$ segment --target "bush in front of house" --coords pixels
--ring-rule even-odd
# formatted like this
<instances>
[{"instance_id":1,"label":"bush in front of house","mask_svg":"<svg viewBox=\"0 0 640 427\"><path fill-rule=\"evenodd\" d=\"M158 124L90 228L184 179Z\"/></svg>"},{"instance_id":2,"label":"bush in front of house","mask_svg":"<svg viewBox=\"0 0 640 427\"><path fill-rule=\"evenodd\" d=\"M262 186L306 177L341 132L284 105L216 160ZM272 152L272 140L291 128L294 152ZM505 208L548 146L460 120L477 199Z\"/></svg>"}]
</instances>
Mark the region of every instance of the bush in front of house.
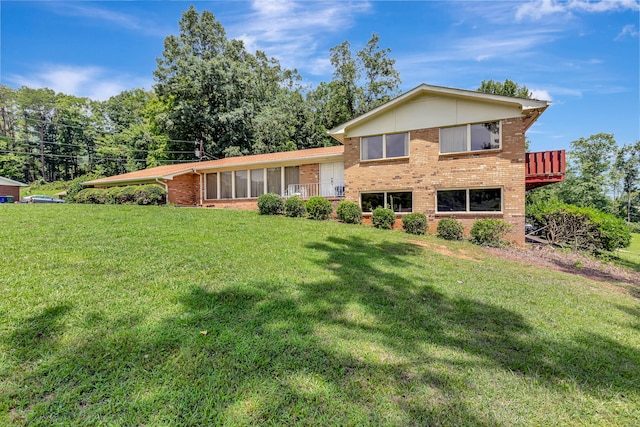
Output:
<instances>
[{"instance_id":1,"label":"bush in front of house","mask_svg":"<svg viewBox=\"0 0 640 427\"><path fill-rule=\"evenodd\" d=\"M362 211L360 207L357 203L350 201L344 200L339 203L337 207L336 214L339 220L345 223L352 224L360 224L362 221Z\"/></svg>"},{"instance_id":2,"label":"bush in front of house","mask_svg":"<svg viewBox=\"0 0 640 427\"><path fill-rule=\"evenodd\" d=\"M403 215L402 220L402 226L406 233L418 235L425 234L428 226L427 222L427 218L425 214L418 212Z\"/></svg>"},{"instance_id":3,"label":"bush in front of house","mask_svg":"<svg viewBox=\"0 0 640 427\"><path fill-rule=\"evenodd\" d=\"M259 196L258 200L258 204L259 214L264 215L281 215L284 210L284 202L283 198L279 195L274 193L267 193Z\"/></svg>"},{"instance_id":4,"label":"bush in front of house","mask_svg":"<svg viewBox=\"0 0 640 427\"><path fill-rule=\"evenodd\" d=\"M538 228L543 229L544 237L553 244L564 247L568 247L574 250L595 253L606 251L611 251L629 246L631 241L631 230L623 220L611 214L589 207L580 207L563 203L557 200L553 200L544 204L538 204L527 209L527 219L534 223Z\"/></svg>"},{"instance_id":5,"label":"bush in front of house","mask_svg":"<svg viewBox=\"0 0 640 427\"><path fill-rule=\"evenodd\" d=\"M443 239L448 240L462 240L464 228L461 222L453 218L443 218L438 222L437 231L437 236Z\"/></svg>"},{"instance_id":6,"label":"bush in front of house","mask_svg":"<svg viewBox=\"0 0 640 427\"><path fill-rule=\"evenodd\" d=\"M305 206L308 214L308 218L316 220L327 220L330 216L333 211L333 208L331 202L325 198L320 196L313 196L306 202Z\"/></svg>"},{"instance_id":7,"label":"bush in front of house","mask_svg":"<svg viewBox=\"0 0 640 427\"><path fill-rule=\"evenodd\" d=\"M390 209L385 208L381 207L377 207L372 214L371 220L374 227L384 229L392 229L395 224L396 216L394 212Z\"/></svg>"},{"instance_id":8,"label":"bush in front of house","mask_svg":"<svg viewBox=\"0 0 640 427\"><path fill-rule=\"evenodd\" d=\"M76 194L75 200L77 203L92 204L105 204L105 190L97 188L87 188Z\"/></svg>"},{"instance_id":9,"label":"bush in front of house","mask_svg":"<svg viewBox=\"0 0 640 427\"><path fill-rule=\"evenodd\" d=\"M150 185L143 185L138 187L134 193L134 197L138 205L160 205L164 203L166 194L166 190L158 185L148 184Z\"/></svg>"},{"instance_id":10,"label":"bush in front of house","mask_svg":"<svg viewBox=\"0 0 640 427\"><path fill-rule=\"evenodd\" d=\"M303 200L298 196L292 196L287 198L284 205L284 212L287 217L303 217L306 213L305 205Z\"/></svg>"},{"instance_id":11,"label":"bush in front of house","mask_svg":"<svg viewBox=\"0 0 640 427\"><path fill-rule=\"evenodd\" d=\"M513 229L512 225L501 219L486 218L475 221L470 231L472 242L479 245L494 247L503 247L508 245L509 243L504 240L505 235Z\"/></svg>"},{"instance_id":12,"label":"bush in front of house","mask_svg":"<svg viewBox=\"0 0 640 427\"><path fill-rule=\"evenodd\" d=\"M159 205L163 204L166 197L166 190L158 185L152 184L135 186L112 187L104 189L100 188L87 188L78 192L73 199L76 203L99 204L126 204L135 203L141 205Z\"/></svg>"}]
</instances>

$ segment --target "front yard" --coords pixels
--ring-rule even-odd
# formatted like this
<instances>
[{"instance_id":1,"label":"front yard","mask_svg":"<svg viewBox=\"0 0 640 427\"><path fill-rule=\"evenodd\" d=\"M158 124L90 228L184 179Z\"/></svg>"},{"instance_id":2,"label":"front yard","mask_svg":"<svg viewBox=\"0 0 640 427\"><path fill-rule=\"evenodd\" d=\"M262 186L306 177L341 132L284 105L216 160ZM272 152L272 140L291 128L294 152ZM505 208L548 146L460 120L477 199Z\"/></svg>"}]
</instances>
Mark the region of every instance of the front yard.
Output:
<instances>
[{"instance_id":1,"label":"front yard","mask_svg":"<svg viewBox=\"0 0 640 427\"><path fill-rule=\"evenodd\" d=\"M0 425L543 425L634 425L640 417L640 300L627 283L594 282L583 277L505 261L467 243L448 243L437 239L329 222L260 216L253 212L106 205L13 205L0 208Z\"/></svg>"}]
</instances>

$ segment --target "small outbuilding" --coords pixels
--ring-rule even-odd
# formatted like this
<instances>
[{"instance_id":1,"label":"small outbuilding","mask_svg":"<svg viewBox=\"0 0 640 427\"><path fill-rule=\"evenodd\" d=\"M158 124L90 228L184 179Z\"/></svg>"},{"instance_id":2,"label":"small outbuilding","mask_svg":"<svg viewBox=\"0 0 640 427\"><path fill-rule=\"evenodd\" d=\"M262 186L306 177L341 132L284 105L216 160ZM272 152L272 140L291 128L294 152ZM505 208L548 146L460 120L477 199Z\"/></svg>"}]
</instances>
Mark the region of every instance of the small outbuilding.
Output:
<instances>
[{"instance_id":1,"label":"small outbuilding","mask_svg":"<svg viewBox=\"0 0 640 427\"><path fill-rule=\"evenodd\" d=\"M20 201L20 187L27 187L28 185L11 179L0 176L0 199L7 201L12 199L16 202Z\"/></svg>"}]
</instances>

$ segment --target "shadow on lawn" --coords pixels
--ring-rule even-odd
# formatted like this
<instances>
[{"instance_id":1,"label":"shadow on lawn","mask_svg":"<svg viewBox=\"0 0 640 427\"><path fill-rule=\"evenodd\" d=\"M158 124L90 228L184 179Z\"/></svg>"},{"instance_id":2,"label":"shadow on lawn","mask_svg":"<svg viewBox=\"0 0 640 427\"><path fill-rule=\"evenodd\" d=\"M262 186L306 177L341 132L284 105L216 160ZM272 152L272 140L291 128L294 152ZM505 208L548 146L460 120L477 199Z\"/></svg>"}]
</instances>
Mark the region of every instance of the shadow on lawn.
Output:
<instances>
[{"instance_id":1,"label":"shadow on lawn","mask_svg":"<svg viewBox=\"0 0 640 427\"><path fill-rule=\"evenodd\" d=\"M362 238L333 238L307 246L323 259L314 261L333 274L321 283L305 277L291 283L275 278L208 289L195 286L179 300L184 310L148 328L140 317L135 323L93 319L98 324L92 337L74 347L53 350L49 361L21 380L38 390L17 393L13 406L39 423L171 424L175 425L238 424L308 424L498 425L489 408L480 413L470 405L470 396L483 393L461 373L479 366L496 367L538 380L554 388L560 381L571 381L590 394L636 394L639 352L597 335L586 333L570 342L556 342L540 338L518 313L467 298L452 298L434 290L429 277L396 274L397 268L411 266L405 255L420 255L423 249L411 244L374 244ZM41 325L30 332L31 318L7 342L19 352L30 346L32 333L44 326L54 326L67 309L56 308L43 312ZM428 349L434 347L462 352L475 357L452 361ZM47 389L38 386L38 377L47 377Z\"/></svg>"}]
</instances>

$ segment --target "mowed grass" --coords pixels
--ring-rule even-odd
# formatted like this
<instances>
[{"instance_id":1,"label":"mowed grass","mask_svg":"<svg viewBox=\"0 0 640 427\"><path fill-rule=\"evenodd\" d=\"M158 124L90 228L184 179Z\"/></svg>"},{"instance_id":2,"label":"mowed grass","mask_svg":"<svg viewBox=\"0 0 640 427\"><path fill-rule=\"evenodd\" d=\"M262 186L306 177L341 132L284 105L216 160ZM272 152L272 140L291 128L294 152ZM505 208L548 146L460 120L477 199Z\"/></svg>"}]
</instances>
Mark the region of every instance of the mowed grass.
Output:
<instances>
[{"instance_id":1,"label":"mowed grass","mask_svg":"<svg viewBox=\"0 0 640 427\"><path fill-rule=\"evenodd\" d=\"M616 251L616 256L613 260L615 264L631 269L638 271L640 271L640 234L634 233L632 237L631 245L627 248L620 250Z\"/></svg>"},{"instance_id":2,"label":"mowed grass","mask_svg":"<svg viewBox=\"0 0 640 427\"><path fill-rule=\"evenodd\" d=\"M13 205L0 208L0 425L48 426L53 425L326 425L638 425L640 408L640 295L622 292L623 288L493 258L472 245L336 223L262 216L258 213L162 207L67 205Z\"/></svg>"}]
</instances>

